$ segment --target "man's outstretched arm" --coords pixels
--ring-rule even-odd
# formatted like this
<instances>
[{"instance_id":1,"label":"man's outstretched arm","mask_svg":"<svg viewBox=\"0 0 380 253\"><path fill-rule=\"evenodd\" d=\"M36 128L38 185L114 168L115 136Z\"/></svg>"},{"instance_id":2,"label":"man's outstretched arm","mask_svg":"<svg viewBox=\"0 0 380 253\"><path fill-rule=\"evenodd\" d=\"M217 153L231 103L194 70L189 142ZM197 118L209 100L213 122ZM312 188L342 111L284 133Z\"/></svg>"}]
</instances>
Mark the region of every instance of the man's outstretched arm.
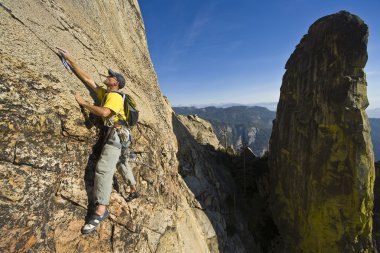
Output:
<instances>
[{"instance_id":1,"label":"man's outstretched arm","mask_svg":"<svg viewBox=\"0 0 380 253\"><path fill-rule=\"evenodd\" d=\"M68 62L75 72L80 79L82 81L93 90L96 92L98 91L99 87L95 82L93 78L79 66L70 54L65 50L57 47L58 51L58 53L64 57Z\"/></svg>"}]
</instances>

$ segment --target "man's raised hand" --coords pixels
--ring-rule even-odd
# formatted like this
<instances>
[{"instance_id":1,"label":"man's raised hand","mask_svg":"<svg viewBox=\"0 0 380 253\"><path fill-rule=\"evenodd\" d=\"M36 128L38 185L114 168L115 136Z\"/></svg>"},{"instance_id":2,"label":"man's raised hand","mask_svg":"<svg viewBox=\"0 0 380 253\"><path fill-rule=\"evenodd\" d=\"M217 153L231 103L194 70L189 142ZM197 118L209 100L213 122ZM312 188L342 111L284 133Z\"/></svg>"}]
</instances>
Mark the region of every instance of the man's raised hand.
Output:
<instances>
[{"instance_id":1,"label":"man's raised hand","mask_svg":"<svg viewBox=\"0 0 380 253\"><path fill-rule=\"evenodd\" d=\"M75 98L79 105L83 105L87 103L78 93L75 95Z\"/></svg>"},{"instance_id":2,"label":"man's raised hand","mask_svg":"<svg viewBox=\"0 0 380 253\"><path fill-rule=\"evenodd\" d=\"M65 59L68 59L70 56L69 52L66 50L59 47L56 47L56 50L57 48L59 54L63 56Z\"/></svg>"}]
</instances>

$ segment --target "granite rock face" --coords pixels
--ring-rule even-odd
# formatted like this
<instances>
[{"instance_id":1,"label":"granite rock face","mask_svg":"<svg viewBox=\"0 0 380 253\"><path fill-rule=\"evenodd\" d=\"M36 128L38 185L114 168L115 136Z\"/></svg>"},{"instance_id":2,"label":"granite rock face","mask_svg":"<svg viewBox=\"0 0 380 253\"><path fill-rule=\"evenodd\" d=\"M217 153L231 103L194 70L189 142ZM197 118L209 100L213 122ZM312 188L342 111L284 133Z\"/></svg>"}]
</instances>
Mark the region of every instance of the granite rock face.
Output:
<instances>
[{"instance_id":1,"label":"granite rock face","mask_svg":"<svg viewBox=\"0 0 380 253\"><path fill-rule=\"evenodd\" d=\"M22 1L0 0L0 7L0 92L0 211L0 252L218 252L224 249L219 246L230 245L228 237L218 238L211 220L212 215L205 211L178 172L180 163L177 158L179 140L173 129L172 109L160 92L148 50L142 16L136 0L110 1L39 0ZM94 168L99 151L98 138L99 122L86 112L80 109L73 96L78 92L91 102L92 96L82 83L65 69L55 51L55 45L68 50L82 67L100 84L108 67L124 73L127 81L125 91L135 99L141 112L139 124L133 130L134 142L132 149L138 156L132 164L141 197L128 204L125 200L129 190L119 174L115 177L109 210L112 217L101 223L95 234L83 236L80 231L90 207ZM221 232L226 227L220 226Z\"/></svg>"},{"instance_id":2,"label":"granite rock face","mask_svg":"<svg viewBox=\"0 0 380 253\"><path fill-rule=\"evenodd\" d=\"M367 49L368 27L360 18L347 12L343 11L336 14L324 17L315 22L303 38L286 64L286 72L283 77L279 104L271 138L269 163L271 174L271 208L274 220L284 241L284 248L289 252L371 252L373 248L371 239L374 177L374 160L368 120L365 109L368 105L366 90L366 77L363 69L367 60Z\"/></svg>"}]
</instances>

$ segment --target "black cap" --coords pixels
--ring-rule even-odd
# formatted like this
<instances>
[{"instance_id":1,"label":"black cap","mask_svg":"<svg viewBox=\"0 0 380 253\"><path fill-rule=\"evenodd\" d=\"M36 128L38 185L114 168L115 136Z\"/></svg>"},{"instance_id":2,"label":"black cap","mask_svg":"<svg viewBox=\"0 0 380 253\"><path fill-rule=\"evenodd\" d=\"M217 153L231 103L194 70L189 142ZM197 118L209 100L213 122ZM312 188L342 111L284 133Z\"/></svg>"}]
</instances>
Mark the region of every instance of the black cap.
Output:
<instances>
[{"instance_id":1,"label":"black cap","mask_svg":"<svg viewBox=\"0 0 380 253\"><path fill-rule=\"evenodd\" d=\"M108 74L111 76L115 77L117 80L119 84L119 89L122 89L125 85L125 78L119 73L115 72L111 69L108 69Z\"/></svg>"}]
</instances>

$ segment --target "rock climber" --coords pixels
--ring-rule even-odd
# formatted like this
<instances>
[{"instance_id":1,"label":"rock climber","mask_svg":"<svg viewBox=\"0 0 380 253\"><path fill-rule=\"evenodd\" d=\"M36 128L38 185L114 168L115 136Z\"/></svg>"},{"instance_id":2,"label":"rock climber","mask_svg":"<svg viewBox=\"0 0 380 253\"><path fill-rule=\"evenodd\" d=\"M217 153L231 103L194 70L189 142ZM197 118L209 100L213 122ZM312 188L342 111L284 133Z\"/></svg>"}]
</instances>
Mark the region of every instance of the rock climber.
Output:
<instances>
[{"instance_id":1,"label":"rock climber","mask_svg":"<svg viewBox=\"0 0 380 253\"><path fill-rule=\"evenodd\" d=\"M124 110L124 104L123 97L119 94L115 92L125 87L125 78L120 74L108 68L108 74L106 78L103 82L107 88L103 88L97 85L92 77L82 69L68 52L62 48L57 48L60 55L65 63L65 60L81 81L97 93L97 97L101 101L101 106L96 106L85 100L78 93L74 96L79 105L83 107L95 115L102 117L107 130L106 139L99 159L96 166L93 193L96 207L94 213L91 215L82 229L82 233L86 234L90 233L96 229L100 222L109 217L108 207L113 183L113 177L117 166L123 177L130 184L130 193L125 201L131 201L139 196L136 186L136 182L130 166L128 162L127 150L131 140L130 130L126 123L126 116Z\"/></svg>"}]
</instances>

